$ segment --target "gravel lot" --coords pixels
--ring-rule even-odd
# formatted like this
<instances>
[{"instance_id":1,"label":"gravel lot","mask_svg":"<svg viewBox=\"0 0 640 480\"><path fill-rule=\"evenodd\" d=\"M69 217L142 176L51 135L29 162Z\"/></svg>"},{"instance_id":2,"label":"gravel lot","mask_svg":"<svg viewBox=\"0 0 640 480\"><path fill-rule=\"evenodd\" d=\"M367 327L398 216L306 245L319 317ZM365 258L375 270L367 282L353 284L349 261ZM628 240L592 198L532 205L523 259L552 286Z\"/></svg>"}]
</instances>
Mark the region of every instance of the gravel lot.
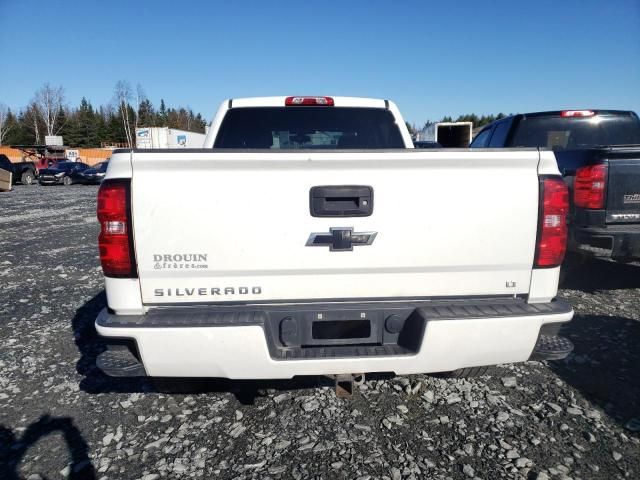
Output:
<instances>
[{"instance_id":1,"label":"gravel lot","mask_svg":"<svg viewBox=\"0 0 640 480\"><path fill-rule=\"evenodd\" d=\"M331 382L320 378L271 382L234 382L215 380L201 382L197 394L159 394L148 380L112 380L95 369L95 356L104 349L93 328L94 316L106 304L96 245L98 229L94 219L96 187L18 187L0 198L0 479L80 478L110 479L225 478L463 479L467 478L582 479L640 478L640 266L591 261L568 280L561 294L572 302L578 315L565 331L577 348L566 361L497 366L492 375L472 380L449 380L426 376L368 380L351 400L335 398Z\"/></svg>"}]
</instances>

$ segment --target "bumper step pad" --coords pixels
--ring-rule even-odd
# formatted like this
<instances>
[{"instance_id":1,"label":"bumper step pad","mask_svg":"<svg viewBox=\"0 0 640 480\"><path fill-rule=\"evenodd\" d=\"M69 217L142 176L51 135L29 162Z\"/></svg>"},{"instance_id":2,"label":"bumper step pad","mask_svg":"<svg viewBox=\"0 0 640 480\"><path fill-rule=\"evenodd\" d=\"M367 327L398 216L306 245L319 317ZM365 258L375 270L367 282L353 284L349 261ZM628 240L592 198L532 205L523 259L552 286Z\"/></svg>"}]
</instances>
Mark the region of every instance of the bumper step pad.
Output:
<instances>
[{"instance_id":1,"label":"bumper step pad","mask_svg":"<svg viewBox=\"0 0 640 480\"><path fill-rule=\"evenodd\" d=\"M122 345L109 345L107 350L99 354L96 360L96 366L106 374L110 376L119 377L134 377L147 376L146 372L143 365L127 347Z\"/></svg>"},{"instance_id":2,"label":"bumper step pad","mask_svg":"<svg viewBox=\"0 0 640 480\"><path fill-rule=\"evenodd\" d=\"M559 335L545 335L541 334L534 348L531 358L533 360L556 360L563 359L569 355L574 349L573 343L568 339Z\"/></svg>"}]
</instances>

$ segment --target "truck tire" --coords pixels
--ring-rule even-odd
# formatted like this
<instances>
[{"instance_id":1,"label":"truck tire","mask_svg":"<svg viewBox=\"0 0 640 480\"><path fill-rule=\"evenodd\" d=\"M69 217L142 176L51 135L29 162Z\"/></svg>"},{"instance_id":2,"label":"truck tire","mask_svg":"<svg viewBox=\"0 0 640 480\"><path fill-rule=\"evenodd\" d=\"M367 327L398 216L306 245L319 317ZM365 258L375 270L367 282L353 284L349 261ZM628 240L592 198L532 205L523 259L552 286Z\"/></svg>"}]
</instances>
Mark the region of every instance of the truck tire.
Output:
<instances>
[{"instance_id":1,"label":"truck tire","mask_svg":"<svg viewBox=\"0 0 640 480\"><path fill-rule=\"evenodd\" d=\"M73 183L71 178L69 176L65 176L63 179L63 184L66 186L68 186L72 184Z\"/></svg>"},{"instance_id":2,"label":"truck tire","mask_svg":"<svg viewBox=\"0 0 640 480\"><path fill-rule=\"evenodd\" d=\"M23 172L21 176L21 183L24 185L32 185L34 181L35 177L32 171L28 170L24 172Z\"/></svg>"},{"instance_id":3,"label":"truck tire","mask_svg":"<svg viewBox=\"0 0 640 480\"><path fill-rule=\"evenodd\" d=\"M470 367L456 370L448 372L443 372L438 375L447 378L462 378L477 377L490 374L491 366L481 366L479 367Z\"/></svg>"}]
</instances>

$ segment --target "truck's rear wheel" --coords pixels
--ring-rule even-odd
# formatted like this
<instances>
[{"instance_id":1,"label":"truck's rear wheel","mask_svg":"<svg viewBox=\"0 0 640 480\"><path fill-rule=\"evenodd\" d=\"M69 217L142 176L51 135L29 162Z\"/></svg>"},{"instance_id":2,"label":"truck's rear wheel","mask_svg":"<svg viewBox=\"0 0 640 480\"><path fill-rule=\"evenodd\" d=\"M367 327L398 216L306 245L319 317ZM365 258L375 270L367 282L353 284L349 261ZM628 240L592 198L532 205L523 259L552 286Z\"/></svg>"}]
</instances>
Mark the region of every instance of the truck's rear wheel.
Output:
<instances>
[{"instance_id":1,"label":"truck's rear wheel","mask_svg":"<svg viewBox=\"0 0 640 480\"><path fill-rule=\"evenodd\" d=\"M460 369L448 372L443 372L438 375L447 378L462 378L477 377L490 374L491 366L481 366L479 367L472 367Z\"/></svg>"},{"instance_id":2,"label":"truck's rear wheel","mask_svg":"<svg viewBox=\"0 0 640 480\"><path fill-rule=\"evenodd\" d=\"M32 172L30 171L26 171L22 173L21 179L21 183L24 185L32 185L34 180L34 176Z\"/></svg>"}]
</instances>

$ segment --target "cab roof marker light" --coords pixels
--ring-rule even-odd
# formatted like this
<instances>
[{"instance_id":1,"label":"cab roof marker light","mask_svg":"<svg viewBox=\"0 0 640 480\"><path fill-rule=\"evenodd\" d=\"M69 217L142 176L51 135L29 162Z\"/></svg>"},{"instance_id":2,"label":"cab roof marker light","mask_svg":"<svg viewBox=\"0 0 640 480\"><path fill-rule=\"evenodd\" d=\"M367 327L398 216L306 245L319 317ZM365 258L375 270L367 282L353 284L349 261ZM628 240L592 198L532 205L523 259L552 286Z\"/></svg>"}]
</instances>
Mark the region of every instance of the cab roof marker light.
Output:
<instances>
[{"instance_id":1,"label":"cab roof marker light","mask_svg":"<svg viewBox=\"0 0 640 480\"><path fill-rule=\"evenodd\" d=\"M561 112L561 117L591 117L595 115L595 112L591 110L567 110Z\"/></svg>"},{"instance_id":2,"label":"cab roof marker light","mask_svg":"<svg viewBox=\"0 0 640 480\"><path fill-rule=\"evenodd\" d=\"M285 99L285 106L334 106L334 100L332 97L322 96L318 97L306 96L290 96Z\"/></svg>"}]
</instances>

